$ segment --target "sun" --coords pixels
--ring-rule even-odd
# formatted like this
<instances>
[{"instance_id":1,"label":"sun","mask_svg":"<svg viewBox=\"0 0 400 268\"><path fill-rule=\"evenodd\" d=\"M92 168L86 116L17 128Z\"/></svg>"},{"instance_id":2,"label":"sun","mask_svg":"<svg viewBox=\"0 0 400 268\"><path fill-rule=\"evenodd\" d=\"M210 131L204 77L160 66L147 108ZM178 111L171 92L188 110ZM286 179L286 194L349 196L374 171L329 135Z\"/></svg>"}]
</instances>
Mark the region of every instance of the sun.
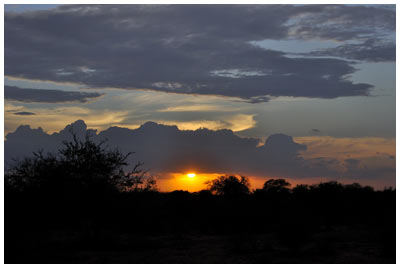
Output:
<instances>
[{"instance_id":1,"label":"sun","mask_svg":"<svg viewBox=\"0 0 400 268\"><path fill-rule=\"evenodd\" d=\"M197 175L194 173L189 173L188 172L187 177L192 178L193 178Z\"/></svg>"}]
</instances>

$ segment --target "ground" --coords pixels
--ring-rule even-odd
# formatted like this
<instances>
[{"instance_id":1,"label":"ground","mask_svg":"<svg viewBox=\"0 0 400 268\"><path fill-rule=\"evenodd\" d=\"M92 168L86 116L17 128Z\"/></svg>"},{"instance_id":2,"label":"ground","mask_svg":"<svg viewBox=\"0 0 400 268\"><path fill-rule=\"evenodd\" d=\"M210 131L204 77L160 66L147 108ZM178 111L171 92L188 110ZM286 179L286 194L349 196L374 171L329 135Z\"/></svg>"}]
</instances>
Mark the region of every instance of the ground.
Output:
<instances>
[{"instance_id":1,"label":"ground","mask_svg":"<svg viewBox=\"0 0 400 268\"><path fill-rule=\"evenodd\" d=\"M242 233L231 235L218 235L193 233L159 234L121 233L113 231L102 231L93 238L89 232L86 237L73 231L59 231L54 230L41 233L26 235L17 243L11 246L15 253L8 257L7 263L161 263L395 263L395 248L390 237L385 237L386 233L382 230L360 225L361 226L342 226L326 227L319 230L300 244L293 244L282 235L271 232L260 234Z\"/></svg>"}]
</instances>

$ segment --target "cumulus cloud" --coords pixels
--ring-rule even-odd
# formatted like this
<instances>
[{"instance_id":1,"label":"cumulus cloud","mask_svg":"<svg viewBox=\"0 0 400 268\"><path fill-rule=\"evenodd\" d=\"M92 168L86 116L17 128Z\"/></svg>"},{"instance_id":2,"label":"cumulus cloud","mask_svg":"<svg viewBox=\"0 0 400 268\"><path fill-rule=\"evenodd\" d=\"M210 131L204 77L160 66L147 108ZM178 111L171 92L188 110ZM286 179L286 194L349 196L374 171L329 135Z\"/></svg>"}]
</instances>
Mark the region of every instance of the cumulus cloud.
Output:
<instances>
[{"instance_id":1,"label":"cumulus cloud","mask_svg":"<svg viewBox=\"0 0 400 268\"><path fill-rule=\"evenodd\" d=\"M324 98L333 98L341 96L367 96L373 85L352 82L347 79L356 70L349 61L340 59L300 57L288 57L282 52L265 49L252 45L252 41L268 39L313 39L342 41L367 38L378 39L395 32L395 11L391 8L333 5L154 5L68 5L49 10L5 14L5 74L14 77L62 82L72 82L92 87L112 87L128 89L142 88L174 93L216 95L238 97L251 103L266 102L270 96L294 96ZM373 55L378 58L383 56Z\"/></svg>"},{"instance_id":2,"label":"cumulus cloud","mask_svg":"<svg viewBox=\"0 0 400 268\"><path fill-rule=\"evenodd\" d=\"M28 103L32 102L51 103L74 102L79 102L84 103L96 98L103 96L105 94L98 93L76 92L71 91L53 90L42 89L22 88L17 87L13 86L4 86L4 95L5 99L13 101L25 102Z\"/></svg>"},{"instance_id":3,"label":"cumulus cloud","mask_svg":"<svg viewBox=\"0 0 400 268\"><path fill-rule=\"evenodd\" d=\"M107 140L110 147L118 147L124 152L136 152L131 160L132 165L137 160L145 162L147 168L156 173L182 173L194 170L199 173L237 173L251 176L266 177L282 177L302 179L317 178L323 178L340 179L345 178L354 179L389 179L393 184L395 177L395 160L383 155L375 155L371 157L350 157L343 159L331 157L302 157L308 150L306 145L295 142L292 137L282 134L274 134L269 136L263 145L259 147L259 140L252 138L243 138L236 135L230 130L219 130L215 131L206 129L190 130L183 131L174 126L161 125L153 122L148 122L136 129L112 127L99 133L95 130L88 129L84 121L79 120L60 131L52 134L46 134L41 128L32 129L28 126L20 126L15 132L7 134L5 144L5 159L6 165L10 163L11 159L28 155L41 148L47 151L56 151L62 140L71 139L70 129L83 138L87 132L96 140Z\"/></svg>"}]
</instances>

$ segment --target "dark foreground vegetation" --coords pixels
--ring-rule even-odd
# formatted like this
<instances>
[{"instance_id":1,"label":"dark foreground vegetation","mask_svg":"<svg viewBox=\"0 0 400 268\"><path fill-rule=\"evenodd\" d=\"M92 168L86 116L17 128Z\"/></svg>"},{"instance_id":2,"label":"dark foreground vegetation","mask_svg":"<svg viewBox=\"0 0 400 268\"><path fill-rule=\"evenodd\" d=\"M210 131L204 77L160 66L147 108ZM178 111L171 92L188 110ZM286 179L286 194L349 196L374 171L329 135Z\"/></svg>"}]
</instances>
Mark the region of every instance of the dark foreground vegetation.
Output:
<instances>
[{"instance_id":1,"label":"dark foreground vegetation","mask_svg":"<svg viewBox=\"0 0 400 268\"><path fill-rule=\"evenodd\" d=\"M299 185L293 188L284 180L268 180L262 189L251 191L248 181L245 177L224 176L209 182L208 189L195 193L180 191L165 193L158 192L154 181L143 172L139 163L130 173L123 172L128 155L105 149L103 144L97 144L88 139L80 142L75 136L73 141L65 143L58 155L45 155L39 152L32 158L18 162L5 175L5 263L12 263L395 263L395 190L389 189L379 191L356 184L345 185L335 182L322 183L318 185Z\"/></svg>"}]
</instances>

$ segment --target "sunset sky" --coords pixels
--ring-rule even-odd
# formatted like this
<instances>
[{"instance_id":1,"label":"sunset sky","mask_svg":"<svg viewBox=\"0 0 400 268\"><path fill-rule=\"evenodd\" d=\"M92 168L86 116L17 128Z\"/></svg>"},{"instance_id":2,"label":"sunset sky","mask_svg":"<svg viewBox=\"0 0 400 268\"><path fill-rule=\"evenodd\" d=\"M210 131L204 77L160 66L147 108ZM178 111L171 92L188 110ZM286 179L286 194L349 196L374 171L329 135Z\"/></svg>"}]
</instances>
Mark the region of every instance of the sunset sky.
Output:
<instances>
[{"instance_id":1,"label":"sunset sky","mask_svg":"<svg viewBox=\"0 0 400 268\"><path fill-rule=\"evenodd\" d=\"M285 178L294 183L314 183L329 180L366 184L379 188L395 185L395 56L395 5L115 5L5 5L5 89L5 161L28 154L40 148L55 150L57 142L67 135L63 130L72 126L83 133L89 129L97 129L96 138L107 138L111 145L136 153L132 161L141 160L155 177L160 188L165 191L180 189L194 191L205 188L204 182L221 174L241 174L251 178L252 188L258 188L267 178ZM194 177L186 176L196 172Z\"/></svg>"}]
</instances>

